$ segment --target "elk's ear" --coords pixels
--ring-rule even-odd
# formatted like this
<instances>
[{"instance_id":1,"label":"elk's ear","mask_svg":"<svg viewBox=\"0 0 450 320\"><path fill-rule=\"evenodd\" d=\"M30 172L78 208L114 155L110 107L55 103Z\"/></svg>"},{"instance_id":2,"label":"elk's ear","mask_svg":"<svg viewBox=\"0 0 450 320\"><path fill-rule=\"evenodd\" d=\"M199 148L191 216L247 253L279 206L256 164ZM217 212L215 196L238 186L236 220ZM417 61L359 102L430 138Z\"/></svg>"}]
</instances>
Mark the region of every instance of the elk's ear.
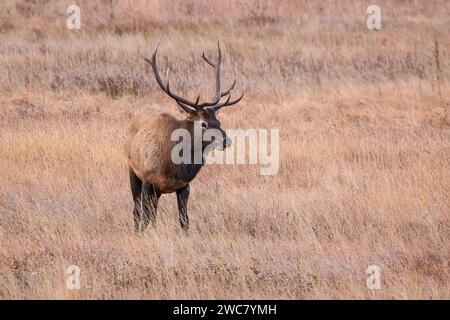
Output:
<instances>
[{"instance_id":1,"label":"elk's ear","mask_svg":"<svg viewBox=\"0 0 450 320\"><path fill-rule=\"evenodd\" d=\"M187 114L194 115L196 112L197 111L188 106L184 105L181 103L177 101L176 101L180 112L183 114Z\"/></svg>"},{"instance_id":2,"label":"elk's ear","mask_svg":"<svg viewBox=\"0 0 450 320\"><path fill-rule=\"evenodd\" d=\"M185 114L189 113L188 112L184 110L181 106L178 105L178 110L179 108L180 113Z\"/></svg>"}]
</instances>

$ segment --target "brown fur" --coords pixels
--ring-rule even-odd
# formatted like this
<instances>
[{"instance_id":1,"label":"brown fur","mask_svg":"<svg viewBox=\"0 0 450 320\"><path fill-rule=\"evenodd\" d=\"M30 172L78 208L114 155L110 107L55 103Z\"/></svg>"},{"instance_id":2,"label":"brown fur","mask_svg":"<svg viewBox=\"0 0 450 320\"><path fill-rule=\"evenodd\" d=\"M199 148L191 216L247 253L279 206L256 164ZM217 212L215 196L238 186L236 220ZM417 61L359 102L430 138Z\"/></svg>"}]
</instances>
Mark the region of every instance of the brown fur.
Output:
<instances>
[{"instance_id":1,"label":"brown fur","mask_svg":"<svg viewBox=\"0 0 450 320\"><path fill-rule=\"evenodd\" d=\"M126 149L129 167L141 181L151 184L161 193L170 193L185 187L189 182L183 177L180 166L173 165L171 158L171 150L178 141L171 141L170 137L173 131L180 128L186 128L193 137L194 121L205 121L209 123L209 127L220 128L220 124L213 112L206 111L195 114L189 114L186 118L181 120L176 118L169 114L148 108L137 114L133 119L129 128Z\"/></svg>"},{"instance_id":2,"label":"brown fur","mask_svg":"<svg viewBox=\"0 0 450 320\"><path fill-rule=\"evenodd\" d=\"M140 180L153 185L162 193L170 193L182 188L187 184L178 176L170 157L172 148L176 142L170 141L170 137L173 131L178 128L188 128L188 123L184 120L179 120L168 114L150 109L146 109L135 116L132 120L129 130L126 145L126 150L129 166Z\"/></svg>"},{"instance_id":3,"label":"brown fur","mask_svg":"<svg viewBox=\"0 0 450 320\"><path fill-rule=\"evenodd\" d=\"M132 120L129 129L126 144L126 151L129 167L131 188L135 207L133 211L135 227L135 232L140 232L144 231L150 222L155 223L158 200L161 194L175 191L186 186L186 183L177 178L170 161L170 135L173 130L183 125L182 122L167 114L150 109L146 109L135 116Z\"/></svg>"}]
</instances>

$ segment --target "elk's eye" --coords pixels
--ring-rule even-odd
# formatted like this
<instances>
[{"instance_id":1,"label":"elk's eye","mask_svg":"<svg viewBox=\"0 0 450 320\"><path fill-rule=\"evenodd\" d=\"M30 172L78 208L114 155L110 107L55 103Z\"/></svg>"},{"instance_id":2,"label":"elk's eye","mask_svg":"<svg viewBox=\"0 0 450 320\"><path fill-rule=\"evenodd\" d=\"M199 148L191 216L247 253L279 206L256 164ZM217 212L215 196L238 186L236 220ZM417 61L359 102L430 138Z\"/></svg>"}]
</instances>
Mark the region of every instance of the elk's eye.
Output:
<instances>
[{"instance_id":1,"label":"elk's eye","mask_svg":"<svg viewBox=\"0 0 450 320\"><path fill-rule=\"evenodd\" d=\"M201 124L202 128L207 128L208 127L208 123L206 122L202 122Z\"/></svg>"}]
</instances>

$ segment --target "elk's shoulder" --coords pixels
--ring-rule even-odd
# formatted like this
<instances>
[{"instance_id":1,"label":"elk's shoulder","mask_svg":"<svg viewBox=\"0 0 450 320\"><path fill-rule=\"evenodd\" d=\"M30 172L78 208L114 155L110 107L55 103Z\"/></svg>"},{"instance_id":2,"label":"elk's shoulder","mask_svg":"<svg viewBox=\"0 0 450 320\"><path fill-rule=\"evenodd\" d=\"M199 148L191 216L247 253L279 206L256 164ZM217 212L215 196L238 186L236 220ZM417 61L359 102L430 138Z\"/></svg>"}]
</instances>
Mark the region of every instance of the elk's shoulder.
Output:
<instances>
[{"instance_id":1,"label":"elk's shoulder","mask_svg":"<svg viewBox=\"0 0 450 320\"><path fill-rule=\"evenodd\" d=\"M128 131L129 137L134 135L143 130L157 131L159 134L163 134L167 131L172 131L176 127L180 127L180 120L171 115L171 114L154 109L150 108L143 109L134 116L132 120Z\"/></svg>"},{"instance_id":2,"label":"elk's shoulder","mask_svg":"<svg viewBox=\"0 0 450 320\"><path fill-rule=\"evenodd\" d=\"M126 152L129 158L133 157L137 157L138 154L146 153L153 153L155 149L161 149L162 146L167 146L170 141L170 137L173 130L180 127L181 121L169 114L161 111L149 108L146 108L137 113L133 118L129 127L126 145Z\"/></svg>"}]
</instances>

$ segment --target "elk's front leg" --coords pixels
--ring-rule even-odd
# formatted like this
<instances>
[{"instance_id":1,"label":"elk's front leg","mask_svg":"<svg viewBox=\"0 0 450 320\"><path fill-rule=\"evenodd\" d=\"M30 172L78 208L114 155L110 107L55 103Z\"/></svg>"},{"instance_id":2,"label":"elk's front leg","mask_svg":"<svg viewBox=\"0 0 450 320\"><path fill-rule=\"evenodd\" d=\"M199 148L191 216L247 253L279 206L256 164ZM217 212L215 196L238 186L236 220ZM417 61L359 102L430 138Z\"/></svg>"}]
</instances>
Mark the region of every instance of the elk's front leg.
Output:
<instances>
[{"instance_id":1,"label":"elk's front leg","mask_svg":"<svg viewBox=\"0 0 450 320\"><path fill-rule=\"evenodd\" d=\"M141 230L139 231L143 232L147 227L150 222L154 225L156 220L157 206L160 195L159 191L151 184L143 182L141 197L142 199L142 209Z\"/></svg>"},{"instance_id":2,"label":"elk's front leg","mask_svg":"<svg viewBox=\"0 0 450 320\"><path fill-rule=\"evenodd\" d=\"M188 231L189 227L189 221L187 209L187 204L189 196L189 185L186 185L185 187L176 191L179 214L179 218L181 226L184 231Z\"/></svg>"},{"instance_id":3,"label":"elk's front leg","mask_svg":"<svg viewBox=\"0 0 450 320\"><path fill-rule=\"evenodd\" d=\"M139 232L141 217L142 210L141 209L141 203L140 199L142 190L142 182L136 175L130 167L129 171L130 175L130 183L134 204L134 208L133 212L135 229L136 232Z\"/></svg>"}]
</instances>

